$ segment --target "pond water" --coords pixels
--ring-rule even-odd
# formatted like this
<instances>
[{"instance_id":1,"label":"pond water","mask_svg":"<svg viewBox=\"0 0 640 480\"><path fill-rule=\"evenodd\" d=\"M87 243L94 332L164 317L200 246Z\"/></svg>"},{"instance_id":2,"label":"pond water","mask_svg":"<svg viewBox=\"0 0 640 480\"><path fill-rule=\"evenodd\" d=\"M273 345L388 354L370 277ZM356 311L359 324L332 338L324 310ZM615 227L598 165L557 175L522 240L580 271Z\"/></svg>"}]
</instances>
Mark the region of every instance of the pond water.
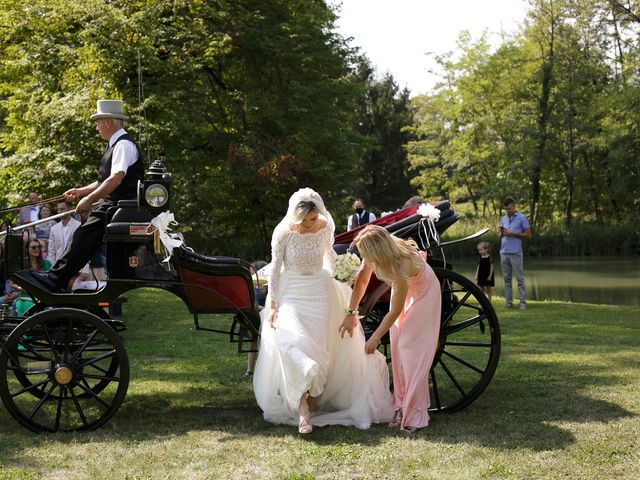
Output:
<instances>
[{"instance_id":1,"label":"pond water","mask_svg":"<svg viewBox=\"0 0 640 480\"><path fill-rule=\"evenodd\" d=\"M556 300L583 303L640 306L640 256L636 257L569 257L535 258L525 257L524 262L526 294L528 300ZM447 261L453 264L454 270L474 280L477 258L453 258L447 257ZM504 286L501 274L499 255L494 255L495 281L494 294L500 296L504 295ZM513 280L514 298L517 303L517 284L514 276Z\"/></svg>"}]
</instances>

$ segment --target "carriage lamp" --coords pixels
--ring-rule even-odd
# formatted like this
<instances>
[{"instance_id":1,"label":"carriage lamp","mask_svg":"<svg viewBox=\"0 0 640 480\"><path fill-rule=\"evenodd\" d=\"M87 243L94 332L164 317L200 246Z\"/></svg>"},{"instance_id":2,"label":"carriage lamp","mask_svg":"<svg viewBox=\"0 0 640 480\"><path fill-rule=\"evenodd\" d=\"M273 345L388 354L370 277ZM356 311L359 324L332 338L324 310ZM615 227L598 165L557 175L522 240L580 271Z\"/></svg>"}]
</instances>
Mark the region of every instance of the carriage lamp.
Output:
<instances>
[{"instance_id":1,"label":"carriage lamp","mask_svg":"<svg viewBox=\"0 0 640 480\"><path fill-rule=\"evenodd\" d=\"M160 161L154 161L146 173L144 182L139 182L138 187L138 201L139 205L149 207L154 210L167 210L170 197L171 174L167 172L165 167Z\"/></svg>"},{"instance_id":2,"label":"carriage lamp","mask_svg":"<svg viewBox=\"0 0 640 480\"><path fill-rule=\"evenodd\" d=\"M168 200L168 191L163 185L155 183L149 186L145 191L145 200L149 206L157 208L164 206Z\"/></svg>"}]
</instances>

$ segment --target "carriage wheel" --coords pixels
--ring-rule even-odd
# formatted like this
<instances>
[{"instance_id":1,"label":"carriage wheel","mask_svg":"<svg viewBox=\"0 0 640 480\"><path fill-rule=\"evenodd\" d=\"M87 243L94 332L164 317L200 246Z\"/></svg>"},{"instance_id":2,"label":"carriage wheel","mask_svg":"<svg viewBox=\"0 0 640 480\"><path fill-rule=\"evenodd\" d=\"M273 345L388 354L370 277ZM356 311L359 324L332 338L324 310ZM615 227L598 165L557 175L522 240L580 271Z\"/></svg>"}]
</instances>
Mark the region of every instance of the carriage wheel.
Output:
<instances>
[{"instance_id":1,"label":"carriage wheel","mask_svg":"<svg viewBox=\"0 0 640 480\"><path fill-rule=\"evenodd\" d=\"M92 392L86 393L79 393L78 396L84 398L90 397L93 394L99 394L112 381L108 380L117 372L118 366L118 362L117 357L113 356L105 374L106 379L98 382L90 388ZM33 385L29 376L19 371L15 371L14 374L23 387L27 388L30 394L40 399L47 395L47 392L40 388L29 388ZM39 312L52 307L47 307L42 304L35 304L25 312L24 319ZM109 316L102 314L105 312L101 309L97 309L97 311L93 313L103 320L109 320ZM54 392L48 397L57 399L57 393ZM18 349L24 349L23 345Z\"/></svg>"},{"instance_id":2,"label":"carriage wheel","mask_svg":"<svg viewBox=\"0 0 640 480\"><path fill-rule=\"evenodd\" d=\"M122 404L127 390L129 378L129 367L126 352L119 336L109 325L96 316L85 311L68 308L56 308L41 312L22 322L7 338L0 356L0 397L11 415L26 428L35 432L89 430L98 428L108 421ZM21 377L28 377L28 384L24 386Z\"/></svg>"},{"instance_id":3,"label":"carriage wheel","mask_svg":"<svg viewBox=\"0 0 640 480\"><path fill-rule=\"evenodd\" d=\"M438 347L430 373L430 394L431 404L430 411L457 411L466 407L481 395L492 379L499 361L501 336L497 316L489 300L471 280L453 271L439 268L432 268L440 282L442 293L441 327Z\"/></svg>"}]
</instances>

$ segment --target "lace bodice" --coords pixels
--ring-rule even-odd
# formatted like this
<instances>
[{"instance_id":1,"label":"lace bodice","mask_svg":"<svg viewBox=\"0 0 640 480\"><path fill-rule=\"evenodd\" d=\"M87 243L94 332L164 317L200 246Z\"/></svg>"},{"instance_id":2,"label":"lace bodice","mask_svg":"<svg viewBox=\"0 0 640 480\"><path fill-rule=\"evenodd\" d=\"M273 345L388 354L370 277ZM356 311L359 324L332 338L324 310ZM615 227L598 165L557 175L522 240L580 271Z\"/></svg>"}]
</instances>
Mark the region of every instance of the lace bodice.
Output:
<instances>
[{"instance_id":1,"label":"lace bodice","mask_svg":"<svg viewBox=\"0 0 640 480\"><path fill-rule=\"evenodd\" d=\"M293 231L287 231L282 233L275 243L272 250L272 259L273 265L269 282L269 289L272 299L278 301L278 293L279 279L282 269L305 275L310 275L322 269L325 256L326 254L331 261L335 260L335 254L332 247L332 242L330 230L326 227L314 233L301 234Z\"/></svg>"}]
</instances>

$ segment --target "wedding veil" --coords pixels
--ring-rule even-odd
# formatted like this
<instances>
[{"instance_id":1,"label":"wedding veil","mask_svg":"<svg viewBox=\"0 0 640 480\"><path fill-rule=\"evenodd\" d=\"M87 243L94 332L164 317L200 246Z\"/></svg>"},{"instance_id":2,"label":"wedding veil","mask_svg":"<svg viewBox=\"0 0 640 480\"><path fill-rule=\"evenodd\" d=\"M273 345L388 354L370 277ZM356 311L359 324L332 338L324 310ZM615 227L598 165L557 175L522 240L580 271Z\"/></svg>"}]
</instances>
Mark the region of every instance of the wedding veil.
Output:
<instances>
[{"instance_id":1,"label":"wedding veil","mask_svg":"<svg viewBox=\"0 0 640 480\"><path fill-rule=\"evenodd\" d=\"M323 200L317 192L310 188L301 188L290 197L287 212L285 216L279 223L274 230L272 238L272 248L275 248L276 242L281 239L284 233L289 232L291 224L295 222L295 210L297 205L301 202L313 202L318 209L320 214L327 220L327 228L329 228L331 245L333 246L335 230L335 224L331 215L326 208ZM330 259L325 255L324 267L330 269L334 259L334 255L330 255Z\"/></svg>"}]
</instances>

